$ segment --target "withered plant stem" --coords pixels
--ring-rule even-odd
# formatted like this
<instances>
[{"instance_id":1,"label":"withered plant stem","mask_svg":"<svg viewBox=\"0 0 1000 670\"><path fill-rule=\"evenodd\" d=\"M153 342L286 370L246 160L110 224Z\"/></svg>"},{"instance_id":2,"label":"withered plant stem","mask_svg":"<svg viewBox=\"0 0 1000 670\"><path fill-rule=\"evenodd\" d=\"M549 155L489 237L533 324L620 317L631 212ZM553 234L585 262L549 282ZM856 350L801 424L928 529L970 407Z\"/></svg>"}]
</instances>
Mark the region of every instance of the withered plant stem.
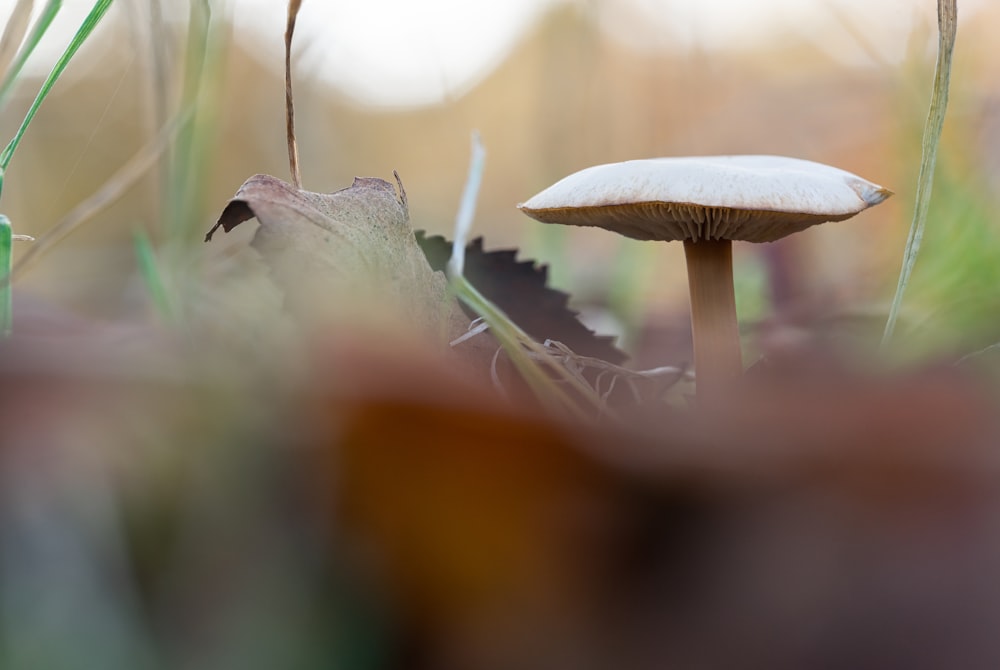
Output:
<instances>
[{"instance_id":1,"label":"withered plant stem","mask_svg":"<svg viewBox=\"0 0 1000 670\"><path fill-rule=\"evenodd\" d=\"M285 86L286 108L286 130L290 170L292 181L297 188L301 188L301 177L298 158L298 150L294 124L294 103L291 74L291 49L297 15L301 6L301 0L289 0L288 6L287 21L285 36Z\"/></svg>"}]
</instances>

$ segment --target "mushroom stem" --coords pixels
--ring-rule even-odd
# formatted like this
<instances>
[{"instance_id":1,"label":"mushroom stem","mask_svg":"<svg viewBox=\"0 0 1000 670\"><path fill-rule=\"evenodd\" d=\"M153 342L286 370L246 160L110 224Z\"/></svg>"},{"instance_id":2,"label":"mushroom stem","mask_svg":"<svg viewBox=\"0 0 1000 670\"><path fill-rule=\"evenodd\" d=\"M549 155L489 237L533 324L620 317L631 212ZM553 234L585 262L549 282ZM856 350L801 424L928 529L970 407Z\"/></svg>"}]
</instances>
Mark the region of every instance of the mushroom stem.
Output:
<instances>
[{"instance_id":1,"label":"mushroom stem","mask_svg":"<svg viewBox=\"0 0 1000 670\"><path fill-rule=\"evenodd\" d=\"M736 310L732 263L732 242L728 240L684 241L690 295L696 390L699 401L718 396L728 384L742 374L742 361Z\"/></svg>"}]
</instances>

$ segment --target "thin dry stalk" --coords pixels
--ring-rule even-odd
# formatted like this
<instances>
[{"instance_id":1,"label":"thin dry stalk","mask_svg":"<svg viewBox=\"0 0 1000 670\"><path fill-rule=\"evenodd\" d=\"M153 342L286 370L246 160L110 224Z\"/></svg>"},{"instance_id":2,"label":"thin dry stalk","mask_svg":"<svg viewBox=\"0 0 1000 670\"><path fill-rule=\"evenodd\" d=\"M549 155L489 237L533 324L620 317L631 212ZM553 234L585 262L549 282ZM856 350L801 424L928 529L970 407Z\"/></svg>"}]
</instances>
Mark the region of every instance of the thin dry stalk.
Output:
<instances>
[{"instance_id":1,"label":"thin dry stalk","mask_svg":"<svg viewBox=\"0 0 1000 670\"><path fill-rule=\"evenodd\" d=\"M33 0L19 0L13 9L0 39L0 75L6 76L7 71L13 61L16 54L26 35L34 5Z\"/></svg>"},{"instance_id":2,"label":"thin dry stalk","mask_svg":"<svg viewBox=\"0 0 1000 670\"><path fill-rule=\"evenodd\" d=\"M920 248L928 215L938 148L947 109L952 59L957 30L957 0L938 0L938 27L939 31L938 50L931 100L922 140L922 155L918 177L913 218L905 249L896 292L890 310L881 343L883 349L887 348L893 335L905 291Z\"/></svg>"},{"instance_id":3,"label":"thin dry stalk","mask_svg":"<svg viewBox=\"0 0 1000 670\"><path fill-rule=\"evenodd\" d=\"M55 225L39 237L18 260L13 266L8 280L0 279L0 287L17 278L29 267L31 263L80 226L116 201L150 169L169 145L179 129L191 116L191 110L187 110L162 129L158 135L138 151L113 175L104 184L101 188L75 207Z\"/></svg>"},{"instance_id":4,"label":"thin dry stalk","mask_svg":"<svg viewBox=\"0 0 1000 670\"><path fill-rule=\"evenodd\" d=\"M293 183L297 188L301 188L301 178L298 155L298 150L294 125L294 104L291 74L291 49L297 15L301 7L301 0L289 0L286 31L285 36L285 86L286 108L286 127L288 151L290 171Z\"/></svg>"}]
</instances>

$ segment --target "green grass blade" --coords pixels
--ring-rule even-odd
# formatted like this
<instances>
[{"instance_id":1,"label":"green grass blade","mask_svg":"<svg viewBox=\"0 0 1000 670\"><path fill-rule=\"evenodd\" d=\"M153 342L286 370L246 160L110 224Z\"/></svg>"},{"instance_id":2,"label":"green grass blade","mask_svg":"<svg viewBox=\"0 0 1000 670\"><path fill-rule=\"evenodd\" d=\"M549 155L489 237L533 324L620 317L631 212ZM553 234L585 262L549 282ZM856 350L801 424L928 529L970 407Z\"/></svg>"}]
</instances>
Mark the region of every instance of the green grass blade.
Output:
<instances>
[{"instance_id":1,"label":"green grass blade","mask_svg":"<svg viewBox=\"0 0 1000 670\"><path fill-rule=\"evenodd\" d=\"M173 312L166 283L151 240L148 234L141 229L134 234L134 248L140 274L149 293L153 306L162 317L169 322L172 318Z\"/></svg>"},{"instance_id":2,"label":"green grass blade","mask_svg":"<svg viewBox=\"0 0 1000 670\"><path fill-rule=\"evenodd\" d=\"M613 416L594 391L568 372L557 362L553 360L547 351L519 327L501 310L484 296L462 276L452 276L449 281L449 285L454 294L480 316L538 399L553 412L560 415L567 414L586 423L599 415ZM581 399L578 403L559 383L568 384ZM591 406L585 409L580 403L586 403ZM550 376L546 368L555 376Z\"/></svg>"},{"instance_id":3,"label":"green grass blade","mask_svg":"<svg viewBox=\"0 0 1000 670\"><path fill-rule=\"evenodd\" d=\"M11 140L0 155L0 171L6 171L15 150L42 103L79 49L100 22L113 0L97 0L92 9L79 28L67 48L58 60L44 82L20 126ZM2 181L0 181L0 190L2 190Z\"/></svg>"},{"instance_id":4,"label":"green grass blade","mask_svg":"<svg viewBox=\"0 0 1000 670\"><path fill-rule=\"evenodd\" d=\"M9 67L5 72L3 78L0 82L0 107L2 107L10 93L24 65L37 46L43 36L62 7L62 0L49 0L43 8L37 21L25 40L21 44Z\"/></svg>"},{"instance_id":5,"label":"green grass blade","mask_svg":"<svg viewBox=\"0 0 1000 670\"><path fill-rule=\"evenodd\" d=\"M957 13L956 0L938 0L939 43L931 101L922 141L922 156L918 178L914 214L906 245L896 292L891 306L881 343L883 349L887 347L893 335L903 297L909 281L923 237L931 195L938 148L947 106L952 58L957 28Z\"/></svg>"},{"instance_id":6,"label":"green grass blade","mask_svg":"<svg viewBox=\"0 0 1000 670\"><path fill-rule=\"evenodd\" d=\"M212 143L210 130L214 119L216 101L211 97L218 92L213 86L212 69L219 55L212 51L216 28L213 22L211 4L205 0L192 0L189 10L188 31L184 57L184 74L180 105L195 111L179 129L170 155L165 186L165 238L169 243L199 246L201 238L201 220L198 214L203 210L205 175L211 160L209 153Z\"/></svg>"},{"instance_id":7,"label":"green grass blade","mask_svg":"<svg viewBox=\"0 0 1000 670\"><path fill-rule=\"evenodd\" d=\"M0 339L9 336L12 330L12 291L10 283L7 279L11 270L13 234L10 220L5 215L0 215L0 279L4 280L0 284Z\"/></svg>"},{"instance_id":8,"label":"green grass blade","mask_svg":"<svg viewBox=\"0 0 1000 670\"><path fill-rule=\"evenodd\" d=\"M450 290L463 302L481 317L538 399L556 413L567 413L579 420L588 421L595 416L611 415L593 389L569 372L549 355L543 346L537 343L493 303L484 296L463 276L465 247L471 228L485 164L485 153L477 132L472 136L472 151L469 170L456 219L452 256L447 267ZM576 401L559 382L574 390L580 401ZM586 409L581 403L590 404Z\"/></svg>"}]
</instances>

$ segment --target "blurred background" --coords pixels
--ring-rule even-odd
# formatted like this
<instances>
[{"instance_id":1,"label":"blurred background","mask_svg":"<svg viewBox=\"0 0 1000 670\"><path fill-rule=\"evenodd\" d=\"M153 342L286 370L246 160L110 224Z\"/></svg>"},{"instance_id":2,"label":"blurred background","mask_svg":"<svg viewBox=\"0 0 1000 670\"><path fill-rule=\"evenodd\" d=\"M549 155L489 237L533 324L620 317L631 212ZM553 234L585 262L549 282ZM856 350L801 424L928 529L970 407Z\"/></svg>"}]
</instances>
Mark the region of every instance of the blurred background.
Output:
<instances>
[{"instance_id":1,"label":"blurred background","mask_svg":"<svg viewBox=\"0 0 1000 670\"><path fill-rule=\"evenodd\" d=\"M786 318L843 323L877 334L893 290L911 211L936 43L934 2L907 0L867 3L850 0L685 3L666 0L459 2L304 3L293 55L304 186L323 193L346 187L355 175L389 177L397 169L408 192L413 226L449 234L467 169L470 132L479 130L489 156L474 231L486 237L486 248L515 247L550 266L553 282L603 318L594 324L625 335L625 346L641 355L643 331L686 319L686 293L681 246L634 243L596 231L543 226L519 214L514 206L558 179L588 165L643 157L727 153L779 153L830 163L893 189L897 197L850 222L820 227L773 246L737 245L738 300L742 324ZM19 278L20 289L93 314L115 316L131 308L126 294L134 264L131 237L140 228L162 243L178 226L169 222L182 216L187 240L196 240L247 176L260 172L287 178L282 91L283 2L247 0L205 3L118 2L46 104L7 176L3 207L20 233L39 235L96 189L186 103L197 101L195 119L161 163L119 200ZM900 348L917 354L969 352L1000 339L992 318L998 304L994 208L1000 145L997 56L990 33L1000 22L994 2L963 1L951 96L927 238L907 300ZM45 73L67 36L55 30L29 65L36 77ZM1 126L10 134L38 84L26 76ZM86 2L70 2L57 24L71 31L88 8ZM180 150L184 163L182 181L165 167Z\"/></svg>"},{"instance_id":2,"label":"blurred background","mask_svg":"<svg viewBox=\"0 0 1000 670\"><path fill-rule=\"evenodd\" d=\"M4 178L1 207L18 233L42 238L96 194L105 206L21 267L31 245L15 246L14 337L0 343L0 669L148 668L854 668L996 668L1000 603L994 572L1000 556L996 396L949 363L1000 341L1000 245L996 216L1000 187L1000 6L990 0L962 0L949 107L926 235L897 334L875 375L855 374L816 354L794 358L789 378L766 376L713 417L665 404L633 422L583 428L511 406L410 341L405 327L374 339L341 327L300 334L283 317L282 296L249 246L253 223L204 244L203 237L242 182L257 172L288 179L282 72L284 3L273 0L118 0L45 102ZM936 50L935 6L930 0L698 0L413 0L357 2L304 0L292 62L304 187L321 193L344 189L356 175L403 179L413 228L450 235L468 166L470 134L478 129L488 156L474 230L490 248L512 248L549 266L551 279L600 331L619 333L634 365L682 364L691 358L682 248L613 238L601 231L543 226L519 214L515 205L571 172L598 163L667 155L773 153L830 163L890 188L896 197L848 221L817 227L775 245L736 245L737 299L750 363L760 342L837 340L874 358L909 227ZM68 0L3 111L0 134L9 138L90 3ZM159 128L172 122L178 130L153 152ZM128 185L119 197L100 196L107 183ZM136 153L149 157L147 169L131 168Z\"/></svg>"}]
</instances>

